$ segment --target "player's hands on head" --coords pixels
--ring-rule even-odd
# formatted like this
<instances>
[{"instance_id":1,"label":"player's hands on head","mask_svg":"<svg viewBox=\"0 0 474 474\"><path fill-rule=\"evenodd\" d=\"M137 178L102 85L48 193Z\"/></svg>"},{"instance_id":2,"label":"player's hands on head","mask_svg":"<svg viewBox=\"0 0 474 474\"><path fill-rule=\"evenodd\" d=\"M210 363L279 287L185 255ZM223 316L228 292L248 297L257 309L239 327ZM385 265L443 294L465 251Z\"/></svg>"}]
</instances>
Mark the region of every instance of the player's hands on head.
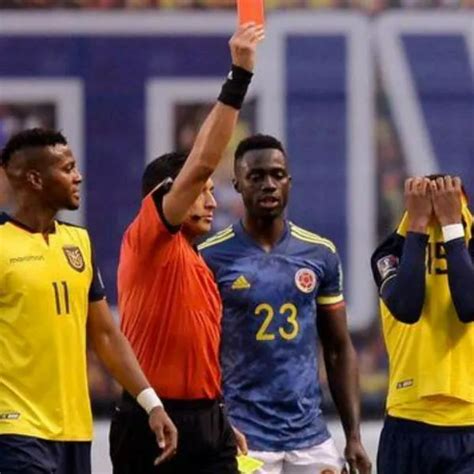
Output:
<instances>
[{"instance_id":1,"label":"player's hands on head","mask_svg":"<svg viewBox=\"0 0 474 474\"><path fill-rule=\"evenodd\" d=\"M233 425L232 428L235 436L238 452L238 454L248 455L248 447L245 435L236 428Z\"/></svg>"},{"instance_id":2,"label":"player's hands on head","mask_svg":"<svg viewBox=\"0 0 474 474\"><path fill-rule=\"evenodd\" d=\"M434 212L439 224L442 226L453 224L457 224L462 222L462 186L461 179L458 177L444 176L446 177L438 177L437 179L430 182L431 193Z\"/></svg>"},{"instance_id":3,"label":"player's hands on head","mask_svg":"<svg viewBox=\"0 0 474 474\"><path fill-rule=\"evenodd\" d=\"M349 470L346 474L371 474L372 469L372 465L370 460L360 440L354 439L349 439L346 445L345 452L345 457L347 462L349 466Z\"/></svg>"},{"instance_id":4,"label":"player's hands on head","mask_svg":"<svg viewBox=\"0 0 474 474\"><path fill-rule=\"evenodd\" d=\"M178 433L175 426L162 407L156 407L149 413L149 425L151 429L155 434L158 446L162 451L158 458L156 459L154 464L156 465L171 457L176 453L178 440Z\"/></svg>"},{"instance_id":5,"label":"player's hands on head","mask_svg":"<svg viewBox=\"0 0 474 474\"><path fill-rule=\"evenodd\" d=\"M250 72L254 69L257 44L264 39L264 29L263 25L258 25L252 22L249 22L239 26L229 42L233 65L238 66Z\"/></svg>"},{"instance_id":6,"label":"player's hands on head","mask_svg":"<svg viewBox=\"0 0 474 474\"><path fill-rule=\"evenodd\" d=\"M431 218L433 211L433 206L431 196L430 180L425 177L414 177L406 179L405 183L405 204L409 220L409 231L425 233Z\"/></svg>"}]
</instances>

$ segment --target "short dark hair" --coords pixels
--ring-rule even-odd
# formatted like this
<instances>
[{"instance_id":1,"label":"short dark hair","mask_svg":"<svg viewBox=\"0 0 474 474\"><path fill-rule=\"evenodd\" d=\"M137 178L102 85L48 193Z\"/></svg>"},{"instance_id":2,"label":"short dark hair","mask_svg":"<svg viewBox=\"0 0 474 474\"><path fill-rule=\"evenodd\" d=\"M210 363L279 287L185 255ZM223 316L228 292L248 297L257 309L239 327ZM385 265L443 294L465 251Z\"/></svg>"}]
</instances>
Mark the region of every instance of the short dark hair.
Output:
<instances>
[{"instance_id":1,"label":"short dark hair","mask_svg":"<svg viewBox=\"0 0 474 474\"><path fill-rule=\"evenodd\" d=\"M7 142L0 153L0 164L4 166L9 162L13 155L19 151L30 148L54 146L59 144L62 145L67 145L67 141L63 134L59 131L41 128L34 128L21 131L12 136Z\"/></svg>"},{"instance_id":2,"label":"short dark hair","mask_svg":"<svg viewBox=\"0 0 474 474\"><path fill-rule=\"evenodd\" d=\"M234 156L235 162L241 159L245 153L252 150L269 149L276 149L281 151L286 158L287 154L281 142L273 136L269 135L260 134L256 134L248 137L242 140L237 147Z\"/></svg>"},{"instance_id":3,"label":"short dark hair","mask_svg":"<svg viewBox=\"0 0 474 474\"><path fill-rule=\"evenodd\" d=\"M156 186L167 178L175 179L181 170L188 156L188 153L180 152L171 152L160 156L149 163L146 167L142 177L142 196L144 197L152 191Z\"/></svg>"}]
</instances>

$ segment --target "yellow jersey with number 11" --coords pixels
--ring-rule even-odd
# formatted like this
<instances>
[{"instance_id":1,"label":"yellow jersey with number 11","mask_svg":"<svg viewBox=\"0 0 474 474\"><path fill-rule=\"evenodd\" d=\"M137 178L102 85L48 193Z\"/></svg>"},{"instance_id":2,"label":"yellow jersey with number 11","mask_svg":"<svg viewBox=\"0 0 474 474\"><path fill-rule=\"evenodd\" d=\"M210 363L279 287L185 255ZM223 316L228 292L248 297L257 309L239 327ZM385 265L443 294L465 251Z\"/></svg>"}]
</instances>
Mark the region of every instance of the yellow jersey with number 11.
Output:
<instances>
[{"instance_id":1,"label":"yellow jersey with number 11","mask_svg":"<svg viewBox=\"0 0 474 474\"><path fill-rule=\"evenodd\" d=\"M41 233L34 233L5 214L0 214L0 434L26 435L49 440L72 441L89 441L92 437L92 419L88 392L86 360L86 326L89 302L104 298L103 287L93 262L93 254L88 232L83 228L56 221L54 230L46 241Z\"/></svg>"}]
</instances>

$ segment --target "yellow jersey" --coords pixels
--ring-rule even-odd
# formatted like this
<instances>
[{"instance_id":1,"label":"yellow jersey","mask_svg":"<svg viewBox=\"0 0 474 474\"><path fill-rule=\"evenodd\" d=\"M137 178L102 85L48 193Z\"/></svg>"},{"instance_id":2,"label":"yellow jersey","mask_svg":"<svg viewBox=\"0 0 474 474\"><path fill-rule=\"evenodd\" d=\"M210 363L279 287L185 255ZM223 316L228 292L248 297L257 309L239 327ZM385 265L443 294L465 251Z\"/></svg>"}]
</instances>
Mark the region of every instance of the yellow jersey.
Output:
<instances>
[{"instance_id":1,"label":"yellow jersey","mask_svg":"<svg viewBox=\"0 0 474 474\"><path fill-rule=\"evenodd\" d=\"M26 435L49 440L72 441L88 441L92 439L92 420L87 381L86 354L86 326L89 302L104 299L103 287L93 261L92 247L88 233L85 229L58 221L53 222L55 227L47 242L41 233L34 233L5 214L0 214L0 434Z\"/></svg>"},{"instance_id":2,"label":"yellow jersey","mask_svg":"<svg viewBox=\"0 0 474 474\"><path fill-rule=\"evenodd\" d=\"M425 299L420 321L411 325L400 322L395 318L382 300L380 302L382 326L390 364L389 390L387 400L387 410L389 415L441 426L474 426L474 374L472 362L474 357L474 324L459 322L449 289L446 258L443 246L443 236L439 227L430 225L426 256ZM399 261L402 257L404 241L407 230L407 219L405 215L398 229L377 251L376 273L379 272L378 283L379 287L394 274ZM471 213L464 204L463 211L466 246L471 241L474 227Z\"/></svg>"}]
</instances>

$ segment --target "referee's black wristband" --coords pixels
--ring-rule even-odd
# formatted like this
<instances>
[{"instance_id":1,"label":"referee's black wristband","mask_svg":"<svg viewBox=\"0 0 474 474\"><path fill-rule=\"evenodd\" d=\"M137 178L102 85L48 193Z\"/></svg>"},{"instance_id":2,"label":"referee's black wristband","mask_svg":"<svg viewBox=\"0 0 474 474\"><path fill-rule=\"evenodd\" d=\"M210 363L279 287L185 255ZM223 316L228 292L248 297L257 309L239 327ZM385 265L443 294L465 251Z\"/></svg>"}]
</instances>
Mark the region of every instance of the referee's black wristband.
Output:
<instances>
[{"instance_id":1,"label":"referee's black wristband","mask_svg":"<svg viewBox=\"0 0 474 474\"><path fill-rule=\"evenodd\" d=\"M240 110L253 74L245 69L235 65L233 65L226 81L222 87L221 92L218 98L219 101L237 110Z\"/></svg>"}]
</instances>

